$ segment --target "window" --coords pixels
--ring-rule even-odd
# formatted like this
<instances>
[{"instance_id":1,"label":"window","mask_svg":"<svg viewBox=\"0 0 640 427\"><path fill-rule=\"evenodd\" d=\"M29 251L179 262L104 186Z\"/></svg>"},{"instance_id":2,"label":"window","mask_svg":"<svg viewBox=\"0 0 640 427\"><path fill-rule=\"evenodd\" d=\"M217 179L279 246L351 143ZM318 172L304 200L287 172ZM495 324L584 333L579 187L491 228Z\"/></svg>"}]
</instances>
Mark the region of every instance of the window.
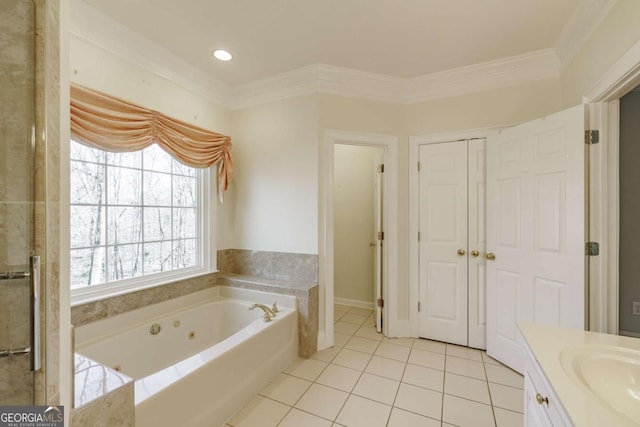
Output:
<instances>
[{"instance_id":1,"label":"window","mask_svg":"<svg viewBox=\"0 0 640 427\"><path fill-rule=\"evenodd\" d=\"M122 285L141 283L151 274L156 283L164 277L183 277L208 268L209 245L207 235L208 224L201 219L208 217L208 170L191 168L180 163L155 144L142 151L126 153L109 153L71 141L70 198L71 287L75 294L95 285L115 284Z\"/></svg>"}]
</instances>

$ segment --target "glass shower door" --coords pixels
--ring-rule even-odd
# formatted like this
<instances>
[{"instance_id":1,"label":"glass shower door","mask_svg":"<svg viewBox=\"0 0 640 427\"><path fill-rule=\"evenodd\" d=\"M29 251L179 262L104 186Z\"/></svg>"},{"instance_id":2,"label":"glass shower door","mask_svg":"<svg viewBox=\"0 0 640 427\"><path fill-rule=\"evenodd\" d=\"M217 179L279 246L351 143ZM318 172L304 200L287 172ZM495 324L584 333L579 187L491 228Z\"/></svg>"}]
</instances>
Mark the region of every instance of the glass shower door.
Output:
<instances>
[{"instance_id":1,"label":"glass shower door","mask_svg":"<svg viewBox=\"0 0 640 427\"><path fill-rule=\"evenodd\" d=\"M34 329L39 327L37 304L37 292L33 280L38 284L38 258L33 256L34 196L32 177L34 168L33 161L35 134L35 8L33 0L2 0L0 11L0 121L0 406L34 404L34 371L39 368L34 363L38 345L33 343Z\"/></svg>"}]
</instances>

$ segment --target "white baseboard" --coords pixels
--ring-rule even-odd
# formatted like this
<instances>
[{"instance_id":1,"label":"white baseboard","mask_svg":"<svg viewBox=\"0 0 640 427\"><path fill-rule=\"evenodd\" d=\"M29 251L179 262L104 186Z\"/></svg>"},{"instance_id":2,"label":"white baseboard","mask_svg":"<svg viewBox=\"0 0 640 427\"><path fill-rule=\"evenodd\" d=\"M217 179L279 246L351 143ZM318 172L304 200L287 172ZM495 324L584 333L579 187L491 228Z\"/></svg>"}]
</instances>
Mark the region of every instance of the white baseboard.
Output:
<instances>
[{"instance_id":1,"label":"white baseboard","mask_svg":"<svg viewBox=\"0 0 640 427\"><path fill-rule=\"evenodd\" d=\"M619 331L619 335L631 337L640 338L640 333L636 332L626 331Z\"/></svg>"},{"instance_id":2,"label":"white baseboard","mask_svg":"<svg viewBox=\"0 0 640 427\"><path fill-rule=\"evenodd\" d=\"M337 304L366 309L374 309L374 303L371 301L366 301L344 298L334 297L334 304Z\"/></svg>"}]
</instances>

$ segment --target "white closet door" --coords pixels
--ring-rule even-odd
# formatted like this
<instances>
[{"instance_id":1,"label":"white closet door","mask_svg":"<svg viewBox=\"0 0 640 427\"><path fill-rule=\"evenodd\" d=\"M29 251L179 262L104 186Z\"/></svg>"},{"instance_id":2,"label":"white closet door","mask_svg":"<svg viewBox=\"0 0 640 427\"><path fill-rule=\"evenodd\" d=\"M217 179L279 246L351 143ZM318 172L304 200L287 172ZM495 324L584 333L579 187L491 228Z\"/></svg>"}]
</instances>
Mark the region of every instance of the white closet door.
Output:
<instances>
[{"instance_id":1,"label":"white closet door","mask_svg":"<svg viewBox=\"0 0 640 427\"><path fill-rule=\"evenodd\" d=\"M419 281L421 310L419 314L419 332L421 337L467 345L467 145L466 141L425 145L420 146L420 179L419 226L421 237L419 247Z\"/></svg>"},{"instance_id":2,"label":"white closet door","mask_svg":"<svg viewBox=\"0 0 640 427\"><path fill-rule=\"evenodd\" d=\"M500 135L488 138L487 201L487 251L495 254L495 260L487 261L487 353L521 373L524 368L524 353L517 322L523 321L583 329L585 292L584 261L584 107L580 106L505 130Z\"/></svg>"},{"instance_id":3,"label":"white closet door","mask_svg":"<svg viewBox=\"0 0 640 427\"><path fill-rule=\"evenodd\" d=\"M374 183L374 233L373 238L375 243L374 254L374 287L375 285L374 297L376 328L377 332L382 332L383 314L382 306L378 302L383 300L383 249L384 251L383 242L377 233L384 232L383 227L383 187L383 170L378 169L378 165L383 165L384 156L383 152L376 156Z\"/></svg>"},{"instance_id":4,"label":"white closet door","mask_svg":"<svg viewBox=\"0 0 640 427\"><path fill-rule=\"evenodd\" d=\"M486 345L486 260L485 256L486 246L486 139L481 139L469 140L468 151L468 253L469 257L468 278L468 309L469 347L485 349Z\"/></svg>"}]
</instances>

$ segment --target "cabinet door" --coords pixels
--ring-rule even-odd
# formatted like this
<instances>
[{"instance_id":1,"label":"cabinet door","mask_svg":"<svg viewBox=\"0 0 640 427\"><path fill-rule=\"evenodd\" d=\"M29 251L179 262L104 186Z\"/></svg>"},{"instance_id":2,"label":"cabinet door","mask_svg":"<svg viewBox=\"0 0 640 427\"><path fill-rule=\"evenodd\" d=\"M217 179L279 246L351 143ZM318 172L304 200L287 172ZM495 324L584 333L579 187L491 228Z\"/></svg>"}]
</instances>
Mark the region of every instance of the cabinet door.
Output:
<instances>
[{"instance_id":1,"label":"cabinet door","mask_svg":"<svg viewBox=\"0 0 640 427\"><path fill-rule=\"evenodd\" d=\"M536 400L536 395L537 393L533 384L528 376L525 379L525 388L524 392L525 404L525 422L524 427L552 427L553 425L551 420L543 407L538 404Z\"/></svg>"},{"instance_id":2,"label":"cabinet door","mask_svg":"<svg viewBox=\"0 0 640 427\"><path fill-rule=\"evenodd\" d=\"M486 244L486 139L481 139L469 140L468 151L468 275L468 309L469 347L485 349L486 345L486 260L485 256Z\"/></svg>"},{"instance_id":3,"label":"cabinet door","mask_svg":"<svg viewBox=\"0 0 640 427\"><path fill-rule=\"evenodd\" d=\"M419 247L419 282L421 309L419 316L419 333L422 337L468 346L467 286L467 140L447 143L423 145L420 148L420 163L419 228L421 236Z\"/></svg>"},{"instance_id":4,"label":"cabinet door","mask_svg":"<svg viewBox=\"0 0 640 427\"><path fill-rule=\"evenodd\" d=\"M524 321L561 327L584 328L585 279L584 274L584 194L585 190L584 169L584 106L578 106L547 117L507 129L487 140L487 251L495 254L495 258L487 262L487 353L522 374L524 367L524 355L522 339L517 329L517 322Z\"/></svg>"}]
</instances>

